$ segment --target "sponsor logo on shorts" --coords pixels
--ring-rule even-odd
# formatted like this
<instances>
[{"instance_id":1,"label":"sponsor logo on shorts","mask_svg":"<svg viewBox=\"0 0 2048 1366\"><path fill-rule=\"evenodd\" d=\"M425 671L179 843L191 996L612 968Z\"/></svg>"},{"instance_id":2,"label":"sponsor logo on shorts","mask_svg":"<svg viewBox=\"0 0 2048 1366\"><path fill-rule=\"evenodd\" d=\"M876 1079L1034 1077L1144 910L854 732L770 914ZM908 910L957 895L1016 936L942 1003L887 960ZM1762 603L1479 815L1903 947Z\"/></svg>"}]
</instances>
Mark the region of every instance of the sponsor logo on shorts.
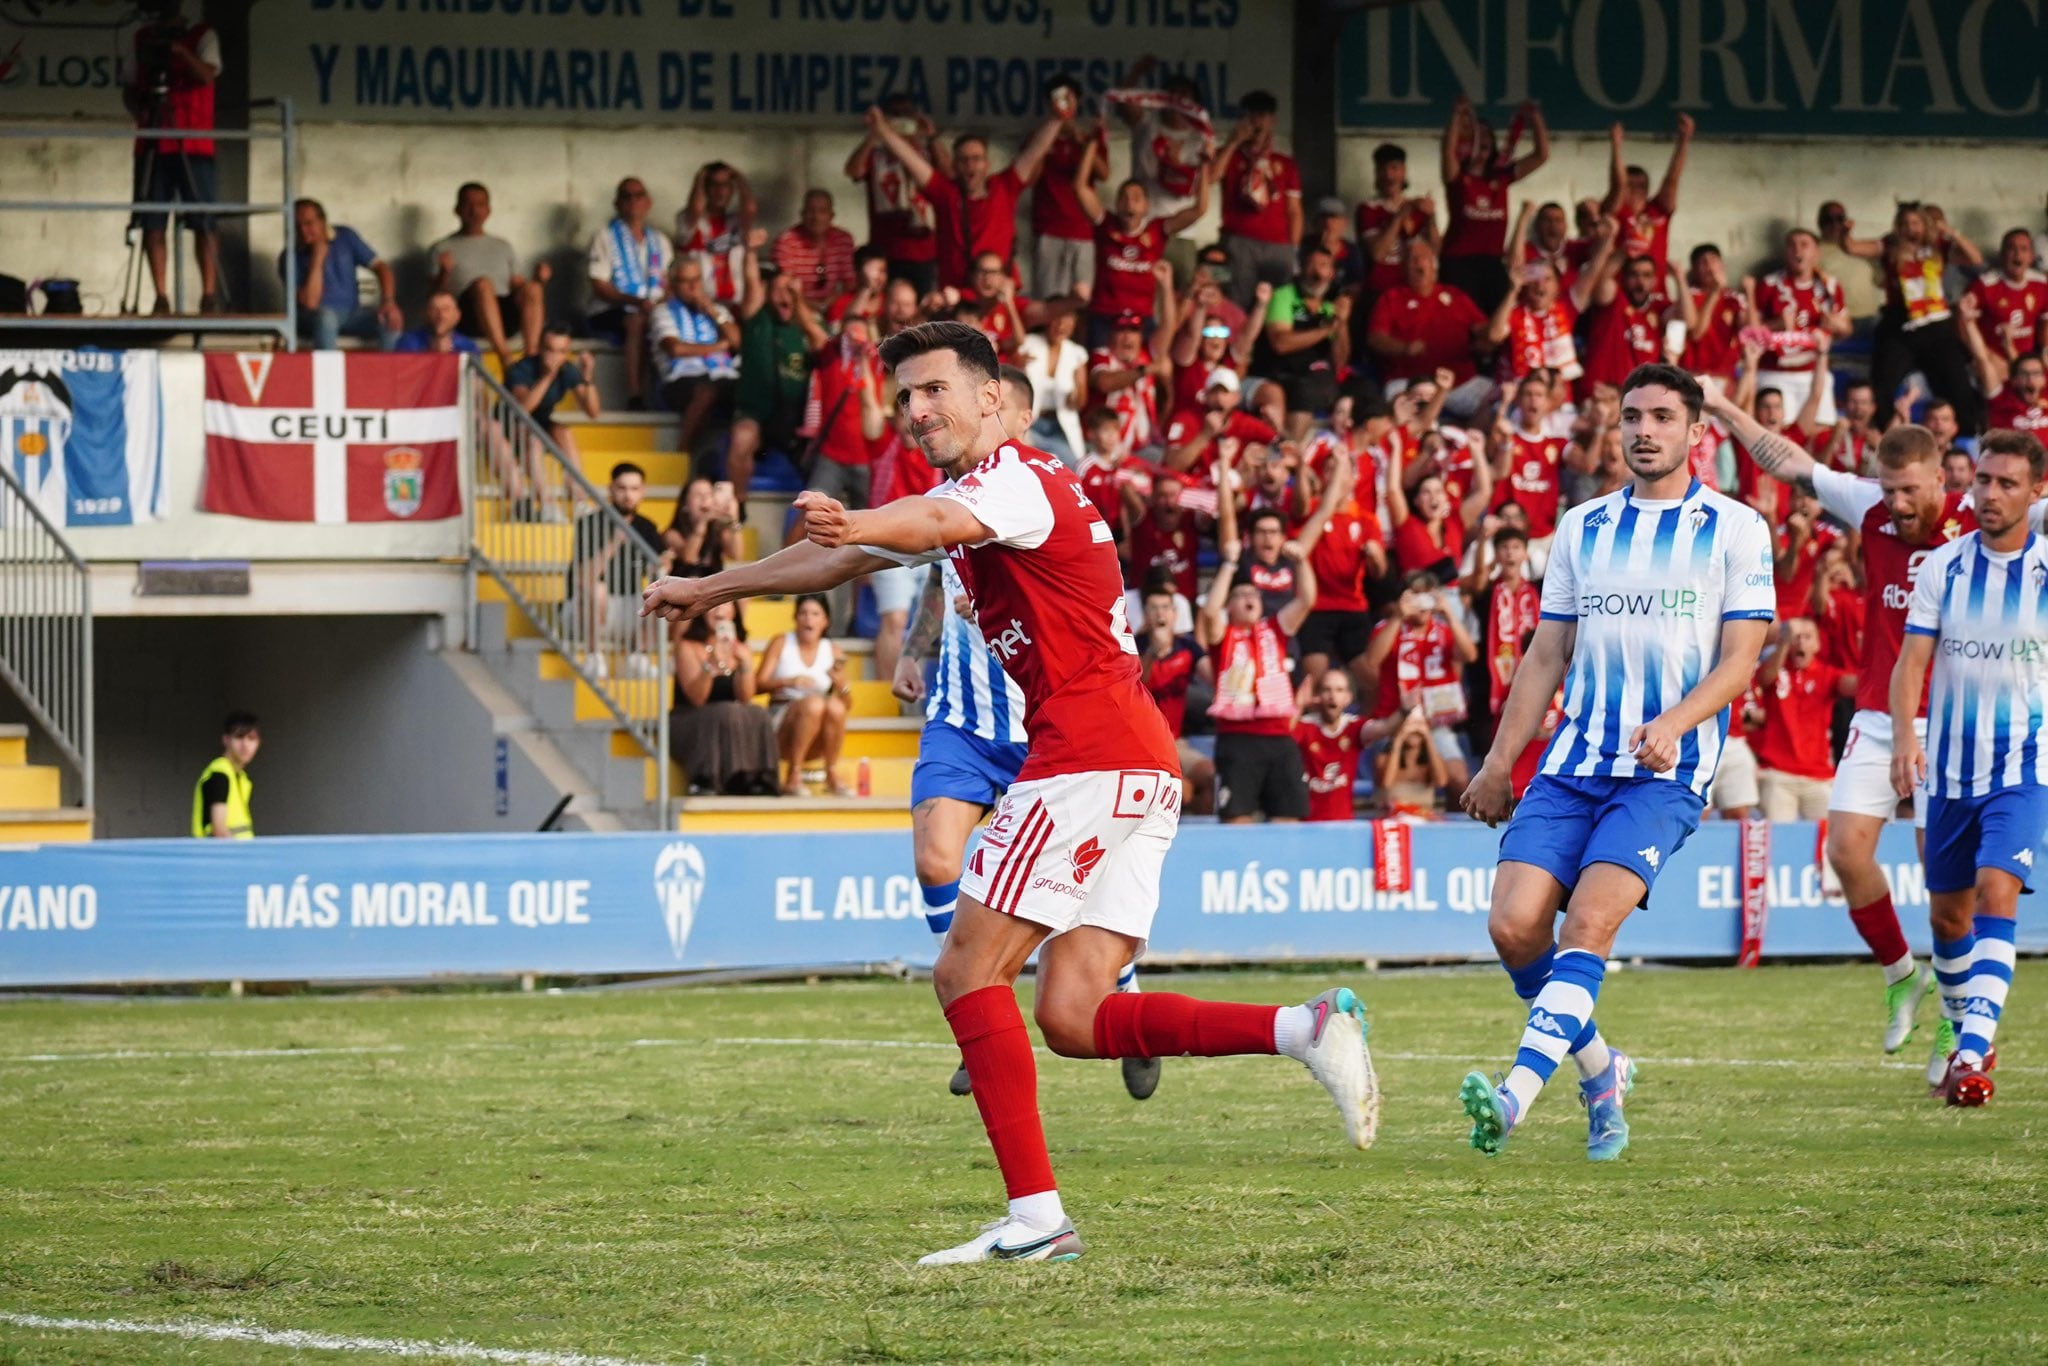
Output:
<instances>
[{"instance_id":1,"label":"sponsor logo on shorts","mask_svg":"<svg viewBox=\"0 0 2048 1366\"><path fill-rule=\"evenodd\" d=\"M1078 886L1064 882L1048 876L1038 876L1030 884L1030 890L1035 891L1048 891L1067 898L1077 900L1084 899L1085 893Z\"/></svg>"},{"instance_id":2,"label":"sponsor logo on shorts","mask_svg":"<svg viewBox=\"0 0 2048 1366\"><path fill-rule=\"evenodd\" d=\"M1097 837L1092 837L1074 850L1071 857L1076 884L1084 884L1104 856L1104 852Z\"/></svg>"}]
</instances>

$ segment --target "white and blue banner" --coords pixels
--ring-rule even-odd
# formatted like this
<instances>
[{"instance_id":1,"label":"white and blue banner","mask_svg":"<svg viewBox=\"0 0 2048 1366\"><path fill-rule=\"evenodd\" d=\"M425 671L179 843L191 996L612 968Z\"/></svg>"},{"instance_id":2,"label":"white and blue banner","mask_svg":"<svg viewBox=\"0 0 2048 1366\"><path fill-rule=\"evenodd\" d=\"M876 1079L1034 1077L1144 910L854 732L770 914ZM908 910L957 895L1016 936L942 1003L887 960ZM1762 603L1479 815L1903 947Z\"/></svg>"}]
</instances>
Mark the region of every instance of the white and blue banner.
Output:
<instances>
[{"instance_id":1,"label":"white and blue banner","mask_svg":"<svg viewBox=\"0 0 2048 1366\"><path fill-rule=\"evenodd\" d=\"M0 458L44 515L59 527L121 526L164 519L168 502L164 468L163 401L158 352L80 350L0 351Z\"/></svg>"},{"instance_id":2,"label":"white and blue banner","mask_svg":"<svg viewBox=\"0 0 2048 1366\"><path fill-rule=\"evenodd\" d=\"M250 841L119 841L34 847L0 859L0 986L251 980L418 979L452 975L645 973L929 961L933 943L923 924L908 834L592 835L267 838ZM1485 925L1498 837L1479 825L1418 826L1413 834L1413 891L1375 892L1368 825L1203 828L1168 857L1150 955L1183 962L1333 958L1395 960L1492 958ZM1710 822L1664 870L1650 904L1623 928L1617 953L1667 959L1733 959L1741 936L1736 826ZM1823 897L1812 825L1788 824L1774 830L1767 955L1861 955L1841 901ZM1911 939L1926 951L1926 895L1910 826L1891 825L1879 848ZM2048 925L2022 916L2021 949L2048 951Z\"/></svg>"}]
</instances>

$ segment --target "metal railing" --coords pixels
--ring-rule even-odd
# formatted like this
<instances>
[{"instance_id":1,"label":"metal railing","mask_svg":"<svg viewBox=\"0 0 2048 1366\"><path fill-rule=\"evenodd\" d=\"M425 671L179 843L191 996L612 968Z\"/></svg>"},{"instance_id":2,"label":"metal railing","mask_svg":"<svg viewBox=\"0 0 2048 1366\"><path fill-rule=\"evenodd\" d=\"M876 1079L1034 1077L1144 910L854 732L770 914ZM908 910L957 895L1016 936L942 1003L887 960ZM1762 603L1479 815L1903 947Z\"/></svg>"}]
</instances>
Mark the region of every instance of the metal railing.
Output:
<instances>
[{"instance_id":1,"label":"metal railing","mask_svg":"<svg viewBox=\"0 0 2048 1366\"><path fill-rule=\"evenodd\" d=\"M643 585L661 572L659 553L650 549L549 433L477 360L465 368L464 397L472 490L468 503L470 600L474 609L480 576L495 583L657 768L655 808L659 825L668 826L670 790L668 748L670 683L669 638L665 623L638 615Z\"/></svg>"},{"instance_id":2,"label":"metal railing","mask_svg":"<svg viewBox=\"0 0 2048 1366\"><path fill-rule=\"evenodd\" d=\"M6 465L0 462L0 677L19 697L32 718L45 731L79 777L80 805L90 811L93 804L93 631L89 568Z\"/></svg>"},{"instance_id":3,"label":"metal railing","mask_svg":"<svg viewBox=\"0 0 2048 1366\"><path fill-rule=\"evenodd\" d=\"M206 130L202 136L215 142L280 143L280 200L240 202L36 200L0 199L0 214L21 213L131 214L141 212L167 214L166 235L171 257L167 273L173 294L172 312L163 316L143 313L7 315L0 324L9 330L128 331L162 334L203 332L276 334L287 351L298 349L298 294L287 280L282 314L213 315L189 313L185 306L184 233L180 229L180 215L204 214L219 217L279 216L283 244L296 242L293 205L296 195L296 131L290 98L251 100L250 109L275 109L277 127ZM0 141L70 139L157 142L190 138L194 130L100 126L42 126L26 124L0 126ZM131 260L123 280L140 269L131 223Z\"/></svg>"}]
</instances>

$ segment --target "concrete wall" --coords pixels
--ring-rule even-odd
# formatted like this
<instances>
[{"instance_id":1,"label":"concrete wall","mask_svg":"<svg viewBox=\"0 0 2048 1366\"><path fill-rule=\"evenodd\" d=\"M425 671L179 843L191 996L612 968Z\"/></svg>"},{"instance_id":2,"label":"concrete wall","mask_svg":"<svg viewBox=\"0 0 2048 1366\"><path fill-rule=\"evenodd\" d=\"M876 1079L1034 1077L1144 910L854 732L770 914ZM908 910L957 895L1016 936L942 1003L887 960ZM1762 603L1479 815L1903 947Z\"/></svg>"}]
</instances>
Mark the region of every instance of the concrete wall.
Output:
<instances>
[{"instance_id":1,"label":"concrete wall","mask_svg":"<svg viewBox=\"0 0 2048 1366\"><path fill-rule=\"evenodd\" d=\"M532 831L558 796L514 745L509 746L509 811L496 816L493 720L437 653L439 628L433 619L397 617L215 618L101 620L97 627L98 836L105 838L188 834L193 783L216 750L220 720L231 709L253 710L261 718L264 745L251 770L258 835L301 834Z\"/></svg>"}]
</instances>

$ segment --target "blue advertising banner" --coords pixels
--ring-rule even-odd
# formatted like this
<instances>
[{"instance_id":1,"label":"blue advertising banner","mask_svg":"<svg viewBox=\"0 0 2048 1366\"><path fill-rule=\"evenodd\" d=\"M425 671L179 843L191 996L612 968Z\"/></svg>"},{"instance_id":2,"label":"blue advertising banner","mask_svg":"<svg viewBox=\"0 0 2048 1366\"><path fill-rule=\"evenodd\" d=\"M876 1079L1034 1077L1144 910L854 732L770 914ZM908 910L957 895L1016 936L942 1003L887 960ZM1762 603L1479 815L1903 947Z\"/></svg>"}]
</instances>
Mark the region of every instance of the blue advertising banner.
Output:
<instances>
[{"instance_id":1,"label":"blue advertising banner","mask_svg":"<svg viewBox=\"0 0 2048 1366\"><path fill-rule=\"evenodd\" d=\"M1361 9L1349 15L1338 47L1339 123L1350 128L1441 127L1460 92L1500 122L1524 100L1540 100L1553 130L1599 131L1621 118L1634 130L1668 129L1680 110L1698 114L1714 135L2038 139L2048 134L2040 78L2048 42L2048 18L2033 0L1422 0Z\"/></svg>"},{"instance_id":2,"label":"blue advertising banner","mask_svg":"<svg viewBox=\"0 0 2048 1366\"><path fill-rule=\"evenodd\" d=\"M577 835L258 839L250 842L128 841L34 847L0 857L0 986L203 981L407 979L449 975L640 973L931 960L907 833L806 835ZM1375 891L1368 826L1203 827L1168 857L1151 955L1183 962L1303 958L1490 958L1485 920L1496 858L1496 833L1466 823L1415 828L1413 891L1396 895ZM1628 921L1616 952L1658 958L1733 958L1738 943L1740 894L1735 826L1709 823L1665 868L1648 908ZM1823 897L1811 824L1774 830L1767 953L1790 956L1862 953L1840 903ZM1910 827L1891 826L1879 848L1910 936L1926 948L1924 883ZM2021 919L2021 948L2048 950L2048 928Z\"/></svg>"}]
</instances>

